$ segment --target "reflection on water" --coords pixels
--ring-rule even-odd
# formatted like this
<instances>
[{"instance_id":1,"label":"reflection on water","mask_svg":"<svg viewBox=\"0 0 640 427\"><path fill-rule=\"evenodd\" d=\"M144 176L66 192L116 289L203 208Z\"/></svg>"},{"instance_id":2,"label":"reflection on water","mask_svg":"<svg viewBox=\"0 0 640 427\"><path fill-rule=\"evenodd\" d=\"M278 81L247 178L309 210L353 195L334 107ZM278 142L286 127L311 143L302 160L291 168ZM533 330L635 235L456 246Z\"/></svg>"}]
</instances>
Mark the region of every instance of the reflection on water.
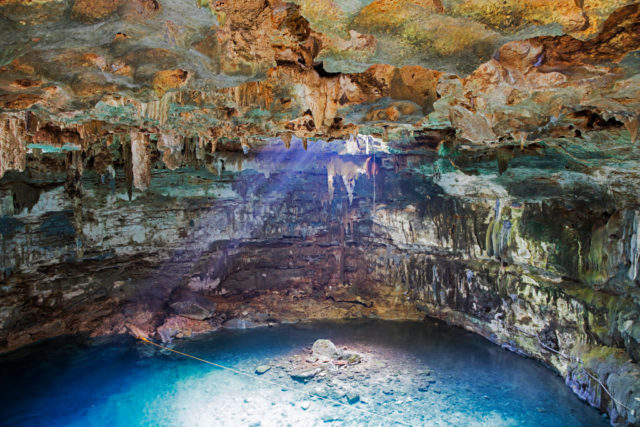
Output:
<instances>
[{"instance_id":1,"label":"reflection on water","mask_svg":"<svg viewBox=\"0 0 640 427\"><path fill-rule=\"evenodd\" d=\"M351 405L339 406L176 356L160 354L128 338L84 344L74 339L55 339L0 358L1 398L0 420L6 425L264 425L392 425L388 421L358 412L353 408L362 408L396 418L413 425L569 426L609 424L596 410L579 401L555 374L534 361L519 357L465 331L431 323L358 321L312 323L242 331L223 331L176 344L177 349L249 372L259 364L271 363L275 367L262 378L283 383L289 388L332 396L347 402L335 391L346 387L360 394L360 402ZM353 375L346 369L334 376L317 378L305 384L294 382L283 369L294 354L302 354L317 338L329 338L339 345L366 354L372 363L370 371ZM427 368L433 383L426 389L422 386Z\"/></svg>"}]
</instances>

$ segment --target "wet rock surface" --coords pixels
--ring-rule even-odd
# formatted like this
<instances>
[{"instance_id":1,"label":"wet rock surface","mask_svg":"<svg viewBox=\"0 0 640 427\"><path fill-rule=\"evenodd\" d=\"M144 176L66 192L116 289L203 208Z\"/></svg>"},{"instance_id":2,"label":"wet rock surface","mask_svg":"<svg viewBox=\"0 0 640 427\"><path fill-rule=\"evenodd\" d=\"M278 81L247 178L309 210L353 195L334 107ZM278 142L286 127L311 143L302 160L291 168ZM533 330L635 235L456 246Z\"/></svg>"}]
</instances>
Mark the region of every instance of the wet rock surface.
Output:
<instances>
[{"instance_id":1,"label":"wet rock surface","mask_svg":"<svg viewBox=\"0 0 640 427\"><path fill-rule=\"evenodd\" d=\"M177 314L184 317L195 320L204 320L211 317L215 310L216 304L209 299L197 293L188 291L183 289L178 289L171 295L169 304L172 310Z\"/></svg>"},{"instance_id":2,"label":"wet rock surface","mask_svg":"<svg viewBox=\"0 0 640 427\"><path fill-rule=\"evenodd\" d=\"M511 349L544 361L573 382L582 368L540 345L538 341L568 357L578 357L600 347L623 353L597 375L601 379L617 372L637 373L637 249L633 242L637 217L629 189L633 187L633 174L615 186L590 180L588 173L565 170L567 156L549 148L543 150L546 165L529 166L539 154L525 153L501 176L490 161L464 164L465 152L455 160L464 169L481 167L484 173L476 176L438 166L450 157L417 147L413 154L366 154L365 140L355 154L334 155L343 144L297 146L247 154L217 153L215 163L226 170L186 167L173 171L154 167L150 186L144 193L133 187L130 201L126 174L116 174L113 185L92 173L79 180L84 197L71 200L61 185L43 189L30 210L12 203L16 186L5 185L3 227L5 284L2 297L3 337L6 349L58 334L87 331L93 334L125 333L127 321L164 342L222 328L266 327L274 323L336 318L420 319L427 315L460 325ZM593 404L607 411L619 411L609 398L594 399L601 387L594 380L582 380L575 388ZM636 405L633 382L613 381L609 387L618 400L630 407ZM4 179L43 185L35 177L9 175ZM553 191L558 185L576 190L572 198ZM439 389L423 381L417 387L430 391ZM523 191L524 177L537 185ZM207 183L211 196L201 194L201 184ZM629 419L622 408L618 420Z\"/></svg>"},{"instance_id":3,"label":"wet rock surface","mask_svg":"<svg viewBox=\"0 0 640 427\"><path fill-rule=\"evenodd\" d=\"M68 333L125 334L127 323L166 342L223 327L240 329L325 318L443 319L554 367L577 393L620 423L637 423L640 402L636 385L640 352L640 218L638 169L640 4L628 1L546 1L526 2L379 0L365 3L245 0L230 2L161 0L35 1L0 0L0 350L9 350L45 338ZM609 388L615 399L605 393L586 370ZM425 393L435 389L428 381L420 384Z\"/></svg>"}]
</instances>

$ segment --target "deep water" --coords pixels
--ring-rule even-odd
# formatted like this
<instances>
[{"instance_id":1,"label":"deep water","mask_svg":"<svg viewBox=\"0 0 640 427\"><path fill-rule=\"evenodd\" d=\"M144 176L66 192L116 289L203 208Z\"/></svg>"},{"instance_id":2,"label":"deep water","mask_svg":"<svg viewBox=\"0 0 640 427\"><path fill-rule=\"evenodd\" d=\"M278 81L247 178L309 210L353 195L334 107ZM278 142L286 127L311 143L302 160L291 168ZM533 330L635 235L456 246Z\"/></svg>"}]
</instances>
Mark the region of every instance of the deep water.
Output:
<instances>
[{"instance_id":1,"label":"deep water","mask_svg":"<svg viewBox=\"0 0 640 427\"><path fill-rule=\"evenodd\" d=\"M361 397L358 403L342 406L241 376L192 360L159 351L128 338L85 340L77 338L57 338L0 357L0 424L7 425L131 426L136 425L207 426L270 425L394 425L390 421L356 411L361 408L401 420L411 425L552 426L608 425L608 420L577 398L551 370L531 360L520 357L468 332L433 322L350 321L346 322L319 322L246 330L225 330L188 340L174 342L173 348L251 373L257 365L271 363L274 367L260 378L279 382L291 388L320 394L346 403L343 390L353 390ZM351 375L347 367L334 376L317 377L305 384L293 381L285 370L296 354L308 358L308 349L317 338L329 338L339 345L361 353L371 367L368 372Z\"/></svg>"}]
</instances>

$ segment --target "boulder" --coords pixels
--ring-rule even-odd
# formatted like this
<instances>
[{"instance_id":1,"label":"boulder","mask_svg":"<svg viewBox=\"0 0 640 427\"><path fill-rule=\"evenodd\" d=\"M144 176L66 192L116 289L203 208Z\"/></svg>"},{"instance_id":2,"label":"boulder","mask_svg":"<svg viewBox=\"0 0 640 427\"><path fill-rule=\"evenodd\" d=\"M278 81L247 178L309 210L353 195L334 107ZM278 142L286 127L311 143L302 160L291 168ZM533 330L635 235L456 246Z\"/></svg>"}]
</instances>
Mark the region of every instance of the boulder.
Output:
<instances>
[{"instance_id":1,"label":"boulder","mask_svg":"<svg viewBox=\"0 0 640 427\"><path fill-rule=\"evenodd\" d=\"M314 342L312 348L312 352L315 357L320 358L324 358L335 359L339 358L343 356L343 352L336 347L330 340L326 339L319 339Z\"/></svg>"},{"instance_id":2,"label":"boulder","mask_svg":"<svg viewBox=\"0 0 640 427\"><path fill-rule=\"evenodd\" d=\"M170 306L177 315L195 320L204 320L211 317L215 311L216 305L214 302L201 295L186 289L179 289L174 292L171 298Z\"/></svg>"},{"instance_id":3,"label":"boulder","mask_svg":"<svg viewBox=\"0 0 640 427\"><path fill-rule=\"evenodd\" d=\"M171 342L174 337L179 338L193 336L191 335L212 331L217 329L216 326L208 321L196 320L178 315L171 315L166 318L163 323L157 328L157 332L163 343Z\"/></svg>"}]
</instances>

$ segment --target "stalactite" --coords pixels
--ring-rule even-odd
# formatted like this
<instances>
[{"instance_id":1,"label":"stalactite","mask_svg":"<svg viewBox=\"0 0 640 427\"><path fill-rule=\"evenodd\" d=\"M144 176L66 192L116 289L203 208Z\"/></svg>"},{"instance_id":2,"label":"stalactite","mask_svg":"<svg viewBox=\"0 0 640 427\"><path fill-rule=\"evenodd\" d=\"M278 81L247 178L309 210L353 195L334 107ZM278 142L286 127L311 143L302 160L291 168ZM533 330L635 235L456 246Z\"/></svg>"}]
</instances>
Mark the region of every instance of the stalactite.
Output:
<instances>
[{"instance_id":1,"label":"stalactite","mask_svg":"<svg viewBox=\"0 0 640 427\"><path fill-rule=\"evenodd\" d=\"M637 143L639 138L640 132L640 115L635 114L631 117L623 119L623 123L625 127L629 132L630 136L631 143Z\"/></svg>"},{"instance_id":2,"label":"stalactite","mask_svg":"<svg viewBox=\"0 0 640 427\"><path fill-rule=\"evenodd\" d=\"M133 183L134 187L144 192L149 187L151 170L149 148L149 135L134 130L131 133L131 151L133 171Z\"/></svg>"},{"instance_id":3,"label":"stalactite","mask_svg":"<svg viewBox=\"0 0 640 427\"><path fill-rule=\"evenodd\" d=\"M171 105L179 96L179 92L166 92L159 100L153 101L147 103L141 102L138 107L138 114L139 118L157 121L159 125L163 125L167 122Z\"/></svg>"},{"instance_id":4,"label":"stalactite","mask_svg":"<svg viewBox=\"0 0 640 427\"><path fill-rule=\"evenodd\" d=\"M640 212L634 211L631 223L631 234L628 243L628 257L630 262L630 266L627 273L627 277L631 280L636 280L638 274L638 270L640 257Z\"/></svg>"},{"instance_id":5,"label":"stalactite","mask_svg":"<svg viewBox=\"0 0 640 427\"><path fill-rule=\"evenodd\" d=\"M25 122L19 118L10 116L0 119L0 177L4 176L4 173L9 170L13 170L24 171L26 166L27 142L27 133L25 127Z\"/></svg>"},{"instance_id":6,"label":"stalactite","mask_svg":"<svg viewBox=\"0 0 640 427\"><path fill-rule=\"evenodd\" d=\"M67 154L66 168L67 174L66 180L64 185L65 193L72 199L82 197L82 190L81 179L83 171L82 158L81 152L77 151L72 151Z\"/></svg>"},{"instance_id":7,"label":"stalactite","mask_svg":"<svg viewBox=\"0 0 640 427\"><path fill-rule=\"evenodd\" d=\"M286 148L289 149L291 145L292 135L291 133L284 133L280 135L280 138L283 142Z\"/></svg>"},{"instance_id":8,"label":"stalactite","mask_svg":"<svg viewBox=\"0 0 640 427\"><path fill-rule=\"evenodd\" d=\"M365 165L359 166L351 161L346 161L346 162L339 158L333 158L327 165L328 187L330 201L333 199L334 189L334 176L341 176L347 192L348 194L350 205L353 200L353 193L355 186L355 182L359 175L366 173Z\"/></svg>"},{"instance_id":9,"label":"stalactite","mask_svg":"<svg viewBox=\"0 0 640 427\"><path fill-rule=\"evenodd\" d=\"M241 135L240 140L242 150L245 155L249 153L250 149L250 146L248 142L246 137L242 136Z\"/></svg>"},{"instance_id":10,"label":"stalactite","mask_svg":"<svg viewBox=\"0 0 640 427\"><path fill-rule=\"evenodd\" d=\"M217 145L219 140L220 139L216 137L211 140L211 153L215 153L217 149Z\"/></svg>"},{"instance_id":11,"label":"stalactite","mask_svg":"<svg viewBox=\"0 0 640 427\"><path fill-rule=\"evenodd\" d=\"M122 134L120 138L121 139L122 153L124 161L125 180L126 184L127 192L129 200L133 199L132 198L133 186L133 166L132 155L131 142L126 139Z\"/></svg>"},{"instance_id":12,"label":"stalactite","mask_svg":"<svg viewBox=\"0 0 640 427\"><path fill-rule=\"evenodd\" d=\"M38 118L35 114L30 111L26 111L28 112L25 112L25 124L26 132L30 135L34 135L38 132L39 128L39 122Z\"/></svg>"},{"instance_id":13,"label":"stalactite","mask_svg":"<svg viewBox=\"0 0 640 427\"><path fill-rule=\"evenodd\" d=\"M183 157L182 153L184 146L184 139L173 134L162 134L159 138L157 146L159 151L163 152L163 161L169 170L174 170L182 166Z\"/></svg>"},{"instance_id":14,"label":"stalactite","mask_svg":"<svg viewBox=\"0 0 640 427\"><path fill-rule=\"evenodd\" d=\"M204 158L204 149L203 145L204 139L199 136L199 135L195 135L197 136L194 136L195 144L194 143L195 149L195 156L197 160L202 161Z\"/></svg>"},{"instance_id":15,"label":"stalactite","mask_svg":"<svg viewBox=\"0 0 640 427\"><path fill-rule=\"evenodd\" d=\"M84 255L83 230L83 218L82 197L74 197L74 217L76 249L76 259L82 259Z\"/></svg>"}]
</instances>

